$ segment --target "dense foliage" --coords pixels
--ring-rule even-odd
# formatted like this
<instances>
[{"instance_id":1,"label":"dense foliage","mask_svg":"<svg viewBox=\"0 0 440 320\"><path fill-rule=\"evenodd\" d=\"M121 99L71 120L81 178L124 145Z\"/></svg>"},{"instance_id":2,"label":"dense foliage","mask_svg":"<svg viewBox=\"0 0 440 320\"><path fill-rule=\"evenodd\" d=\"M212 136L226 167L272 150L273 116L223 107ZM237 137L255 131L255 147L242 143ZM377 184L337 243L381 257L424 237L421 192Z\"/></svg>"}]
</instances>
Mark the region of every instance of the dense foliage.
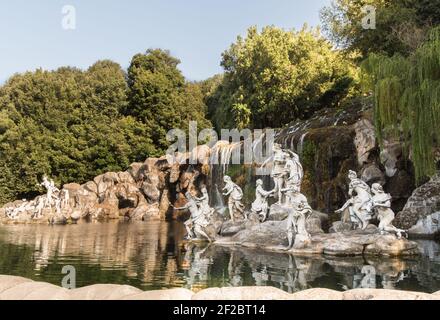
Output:
<instances>
[{"instance_id":1,"label":"dense foliage","mask_svg":"<svg viewBox=\"0 0 440 320\"><path fill-rule=\"evenodd\" d=\"M350 91L354 82L355 70L340 52L333 49L331 44L320 35L318 31L305 28L299 31L287 31L274 27L264 27L260 33L255 26L248 30L247 38L238 37L237 41L223 54L222 65L226 71L223 78L216 77L205 83L205 88L217 84L217 90L210 89L207 101L209 112L217 128L244 127L260 128L269 127L280 127L297 118L307 118L320 108L336 106Z\"/></svg>"},{"instance_id":2,"label":"dense foliage","mask_svg":"<svg viewBox=\"0 0 440 320\"><path fill-rule=\"evenodd\" d=\"M408 145L406 149L411 151L411 157L414 163L418 180L434 174L436 170L435 161L435 150L440 147L440 132L438 128L440 121L440 26L431 31L427 41L410 56L406 58L398 54L392 57L381 55L373 54L362 64L370 86L374 89L375 101L375 117L378 134L381 139L386 135L392 135L401 139Z\"/></svg>"},{"instance_id":3,"label":"dense foliage","mask_svg":"<svg viewBox=\"0 0 440 320\"><path fill-rule=\"evenodd\" d=\"M86 71L70 68L61 68L55 71L43 71L29 72L11 77L0 89L0 203L24 197L28 198L43 191L37 184L46 173L59 184L74 182L82 183L104 172L125 170L132 161L144 161L146 157L163 154L165 134L168 129L174 126L183 126L186 120L198 120L204 125L210 125L204 117L205 107L200 88L185 81L177 67L178 61L164 51L151 51L144 55L136 55L130 67L128 82L125 73L118 64L108 61L99 61Z\"/></svg>"},{"instance_id":4,"label":"dense foliage","mask_svg":"<svg viewBox=\"0 0 440 320\"><path fill-rule=\"evenodd\" d=\"M184 77L177 68L180 61L172 56L166 51L157 49L155 50L149 50L144 54L139 54L133 57L131 64L128 70L129 104L125 112L126 115L131 115L148 126L151 130L151 137L155 146L159 147L159 149L164 150L170 145L166 138L166 133L170 130L175 128L184 129L188 128L189 121L197 121L199 128L206 128L211 126L209 121L205 119L206 107L203 101L203 96L200 87L192 83L186 83Z\"/></svg>"},{"instance_id":5,"label":"dense foliage","mask_svg":"<svg viewBox=\"0 0 440 320\"><path fill-rule=\"evenodd\" d=\"M370 53L382 53L390 55L397 53L407 55L411 53L423 42L429 29L440 22L440 0L333 0L331 5L320 11L325 31L335 43L344 48L361 53L360 60ZM367 4L376 7L376 29L363 29L362 20L368 14L362 10Z\"/></svg>"}]
</instances>

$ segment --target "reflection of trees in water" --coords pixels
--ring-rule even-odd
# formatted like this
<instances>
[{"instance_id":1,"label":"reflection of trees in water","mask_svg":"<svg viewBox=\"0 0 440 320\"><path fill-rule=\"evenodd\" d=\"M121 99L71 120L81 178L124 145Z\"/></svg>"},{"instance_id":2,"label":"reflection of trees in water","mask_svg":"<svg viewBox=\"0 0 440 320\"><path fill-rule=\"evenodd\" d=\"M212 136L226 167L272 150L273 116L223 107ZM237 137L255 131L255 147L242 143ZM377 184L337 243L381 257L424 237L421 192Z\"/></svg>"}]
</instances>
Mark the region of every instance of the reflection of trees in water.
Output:
<instances>
[{"instance_id":1,"label":"reflection of trees in water","mask_svg":"<svg viewBox=\"0 0 440 320\"><path fill-rule=\"evenodd\" d=\"M32 260L33 266L27 266L37 273L55 265L62 265L71 264L81 268L81 272L85 273L85 267L95 271L111 272L124 271L125 277L116 280L127 282L127 278L136 278L135 285L156 283L160 287L181 283L181 279L175 278L178 273L180 257L179 241L183 236L183 230L168 223L154 222L147 223L113 223L97 224L91 223L68 227L60 226L22 226L11 226L3 229L0 238L2 245L9 244L16 246L11 255L18 255L22 247L33 248ZM82 275L78 273L78 279Z\"/></svg>"},{"instance_id":2,"label":"reflection of trees in water","mask_svg":"<svg viewBox=\"0 0 440 320\"><path fill-rule=\"evenodd\" d=\"M63 265L71 264L77 267L79 281L84 281L80 285L95 283L120 283L134 285L146 290L169 287L185 287L196 290L208 287L241 286L274 286L289 292L294 292L315 287L323 287L340 290L356 288L386 288L434 292L440 290L440 246L432 241L420 242L426 256L411 259L371 258L354 257L334 258L319 256L301 257L242 248L225 248L212 245L181 243L185 232L180 224L148 222L142 223L83 224L76 226L10 226L0 229L0 272L24 276L59 284ZM55 277L53 281L49 278L50 274Z\"/></svg>"}]
</instances>

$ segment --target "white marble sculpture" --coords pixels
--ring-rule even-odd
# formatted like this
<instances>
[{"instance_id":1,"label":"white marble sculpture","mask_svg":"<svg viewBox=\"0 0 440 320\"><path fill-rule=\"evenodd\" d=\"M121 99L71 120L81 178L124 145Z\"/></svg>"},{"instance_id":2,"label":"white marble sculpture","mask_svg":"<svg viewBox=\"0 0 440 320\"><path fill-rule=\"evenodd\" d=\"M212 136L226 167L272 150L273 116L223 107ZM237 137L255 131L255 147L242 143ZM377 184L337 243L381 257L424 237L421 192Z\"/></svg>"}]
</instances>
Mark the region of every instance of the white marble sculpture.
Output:
<instances>
[{"instance_id":1,"label":"white marble sculpture","mask_svg":"<svg viewBox=\"0 0 440 320\"><path fill-rule=\"evenodd\" d=\"M228 175L224 177L225 186L223 189L223 195L229 197L228 202L228 207L231 220L233 223L237 220L246 219L244 211L244 206L241 202L243 198L243 192L241 188L236 184L232 180Z\"/></svg>"},{"instance_id":2,"label":"white marble sculpture","mask_svg":"<svg viewBox=\"0 0 440 320\"><path fill-rule=\"evenodd\" d=\"M212 240L207 234L204 229L209 225L209 220L207 216L200 209L195 198L190 192L186 192L185 196L187 200L187 204L183 207L178 208L174 207L175 210L189 210L191 215L190 219L185 222L185 227L187 231L187 240L201 239L205 238L211 242Z\"/></svg>"},{"instance_id":3,"label":"white marble sculpture","mask_svg":"<svg viewBox=\"0 0 440 320\"><path fill-rule=\"evenodd\" d=\"M273 156L268 158L262 165L261 168L265 167L267 165L272 161L272 168L270 176L274 181L275 185L275 189L277 193L278 204L281 205L283 201L283 193L280 191L284 188L286 171L286 159L290 157L289 154L284 151L279 144L274 144L273 149Z\"/></svg>"},{"instance_id":4,"label":"white marble sculpture","mask_svg":"<svg viewBox=\"0 0 440 320\"><path fill-rule=\"evenodd\" d=\"M351 198L346 202L342 208L336 211L336 213L341 214L347 210L349 211L350 221L358 228L364 230L368 227L369 223L372 218L372 213L373 203L372 199L371 190L367 183L358 178L356 172L350 170L348 176L350 180L349 189L349 195Z\"/></svg>"},{"instance_id":5,"label":"white marble sculpture","mask_svg":"<svg viewBox=\"0 0 440 320\"><path fill-rule=\"evenodd\" d=\"M306 224L307 220L312 213L312 209L308 203L307 199L304 195L300 193L299 188L293 183L286 188L281 190L286 196L286 201L285 205L288 209L289 214L287 222L287 232L288 240L289 244L288 249L295 247L302 247L310 243L311 237L309 233L306 228Z\"/></svg>"},{"instance_id":6,"label":"white marble sculpture","mask_svg":"<svg viewBox=\"0 0 440 320\"><path fill-rule=\"evenodd\" d=\"M296 153L289 151L288 152L290 155L287 155L286 159L285 168L285 174L287 174L287 178L286 179L285 184L291 186L295 186L300 193L301 189L302 182L304 175L304 171L302 165L299 160L299 156Z\"/></svg>"},{"instance_id":7,"label":"white marble sculpture","mask_svg":"<svg viewBox=\"0 0 440 320\"><path fill-rule=\"evenodd\" d=\"M263 186L263 182L260 178L256 183L257 188L256 189L256 199L253 203L252 205L251 212L256 215L258 215L260 221L262 222L266 221L268 213L269 207L268 202L268 198L274 195L276 191L277 190L268 191L264 190Z\"/></svg>"},{"instance_id":8,"label":"white marble sculpture","mask_svg":"<svg viewBox=\"0 0 440 320\"><path fill-rule=\"evenodd\" d=\"M385 192L380 184L377 183L372 185L372 189L373 197L372 199L373 203L373 208L375 209L377 218L380 221L379 226L379 230L382 234L386 233L390 233L395 234L400 240L406 232L405 230L399 229L392 225L395 218L395 214L391 208L391 202L392 198L390 194L385 193Z\"/></svg>"},{"instance_id":9,"label":"white marble sculpture","mask_svg":"<svg viewBox=\"0 0 440 320\"><path fill-rule=\"evenodd\" d=\"M202 196L200 197L195 197L195 199L201 213L208 216L212 214L215 210L214 209L210 207L209 194L207 189L205 185L201 188L201 192Z\"/></svg>"},{"instance_id":10,"label":"white marble sculpture","mask_svg":"<svg viewBox=\"0 0 440 320\"><path fill-rule=\"evenodd\" d=\"M47 176L43 176L43 181L40 185L44 187L47 191L46 197L47 199L46 203L47 207L52 208L53 204L54 206L56 201L57 198L58 200L60 191L59 190L55 185L54 181L47 178Z\"/></svg>"}]
</instances>

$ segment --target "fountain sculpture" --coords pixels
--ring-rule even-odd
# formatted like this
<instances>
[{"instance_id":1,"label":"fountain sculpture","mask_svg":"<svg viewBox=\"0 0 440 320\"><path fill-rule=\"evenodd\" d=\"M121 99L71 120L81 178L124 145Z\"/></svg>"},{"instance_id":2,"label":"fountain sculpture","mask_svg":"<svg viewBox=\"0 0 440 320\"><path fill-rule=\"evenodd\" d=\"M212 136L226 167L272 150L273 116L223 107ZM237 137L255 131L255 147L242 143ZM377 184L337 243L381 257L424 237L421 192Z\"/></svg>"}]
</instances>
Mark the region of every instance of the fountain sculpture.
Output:
<instances>
[{"instance_id":1,"label":"fountain sculpture","mask_svg":"<svg viewBox=\"0 0 440 320\"><path fill-rule=\"evenodd\" d=\"M228 176L224 176L223 196L228 197L229 220L210 206L208 192L206 187L201 188L201 197L199 198L187 193L188 204L181 209L188 209L191 213L191 217L186 223L189 240L203 240L214 241L219 245L233 245L257 247L274 251L288 251L294 253L321 253L333 255L362 255L367 254L404 255L418 254L417 244L402 238L407 232L392 226L395 215L391 208L391 196L385 193L380 184L373 184L371 187L357 176L356 172L349 170L349 199L337 213L343 215L340 223L347 227L341 230L334 230L326 233L322 230L321 219L325 215L312 210L305 195L301 193L304 172L298 155L291 151L283 150L280 145L274 145L274 155L263 163L263 168L272 161L270 175L275 185L272 190L266 190L262 179L256 180L255 200L248 212L243 204L243 190ZM213 235L209 228L220 220L221 228ZM275 203L270 206L269 202L271 198L276 198ZM370 223L376 220L380 221L378 227Z\"/></svg>"},{"instance_id":2,"label":"fountain sculpture","mask_svg":"<svg viewBox=\"0 0 440 320\"><path fill-rule=\"evenodd\" d=\"M63 210L69 207L69 202L70 198L68 189L60 191L55 185L54 181L47 178L45 175L42 182L38 184L46 189L46 194L31 201L23 199L21 204L16 207L9 207L5 209L6 215L9 219L14 220L20 219L20 216L29 214L33 220L38 220L42 218L44 209L51 212L55 210L54 214L62 215Z\"/></svg>"}]
</instances>

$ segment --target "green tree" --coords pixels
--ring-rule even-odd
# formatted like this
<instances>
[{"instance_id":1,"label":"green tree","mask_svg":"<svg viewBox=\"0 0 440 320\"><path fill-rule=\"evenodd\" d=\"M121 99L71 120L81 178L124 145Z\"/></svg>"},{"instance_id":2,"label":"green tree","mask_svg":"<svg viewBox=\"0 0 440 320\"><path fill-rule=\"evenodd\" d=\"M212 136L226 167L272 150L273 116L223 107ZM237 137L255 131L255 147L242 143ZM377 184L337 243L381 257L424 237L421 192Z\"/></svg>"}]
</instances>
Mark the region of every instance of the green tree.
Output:
<instances>
[{"instance_id":1,"label":"green tree","mask_svg":"<svg viewBox=\"0 0 440 320\"><path fill-rule=\"evenodd\" d=\"M391 55L398 53L407 55L414 51L424 40L427 32L431 26L438 24L440 20L440 0L333 0L331 5L322 9L321 18L327 35L340 47L360 52L362 58L371 53L380 53ZM361 10L367 5L376 7L376 29L363 29L362 20L367 14Z\"/></svg>"},{"instance_id":2,"label":"green tree","mask_svg":"<svg viewBox=\"0 0 440 320\"><path fill-rule=\"evenodd\" d=\"M331 44L319 35L319 30L310 30L305 27L299 31L287 31L272 26L263 28L260 33L256 27L249 28L246 38L238 37L237 41L223 54L222 65L226 71L221 83L216 82L217 90L211 94L208 102L208 109L211 116L216 120L214 125L218 128L251 126L255 128L274 127L280 127L298 118L306 118L325 106L338 106L342 97L346 96L352 87L356 71L340 52L333 50Z\"/></svg>"},{"instance_id":3,"label":"green tree","mask_svg":"<svg viewBox=\"0 0 440 320\"><path fill-rule=\"evenodd\" d=\"M375 104L375 121L379 138L382 142L384 137L391 136L402 140L406 145L406 150L411 152L411 157L416 170L416 177L419 181L428 176L432 176L436 171L435 150L440 147L440 132L437 127L440 121L440 26L431 31L426 42L409 57L404 57L399 54L390 57L383 55L373 54L363 63L362 67L368 89L374 90Z\"/></svg>"},{"instance_id":4,"label":"green tree","mask_svg":"<svg viewBox=\"0 0 440 320\"><path fill-rule=\"evenodd\" d=\"M127 85L124 72L119 65L110 61L99 61L85 72L74 68L61 68L52 72L40 70L12 76L0 89L0 204L19 198L29 198L43 191L38 184L44 174L50 175L59 184L74 182L82 183L104 172L125 170L131 161L144 159L156 151L149 137L149 128L144 124L131 117L126 117L119 113L127 107Z\"/></svg>"},{"instance_id":5,"label":"green tree","mask_svg":"<svg viewBox=\"0 0 440 320\"><path fill-rule=\"evenodd\" d=\"M210 126L205 116L206 110L206 106L203 101L203 96L198 88L193 84L185 82L185 78L177 67L180 61L170 55L168 51L157 49L150 49L144 54L138 54L133 57L131 64L128 70L129 104L125 112L126 115L131 115L148 126L151 130L151 138L160 151L166 150L170 143L166 140L166 133L172 129L187 129L190 121L198 121L202 127Z\"/></svg>"}]
</instances>

